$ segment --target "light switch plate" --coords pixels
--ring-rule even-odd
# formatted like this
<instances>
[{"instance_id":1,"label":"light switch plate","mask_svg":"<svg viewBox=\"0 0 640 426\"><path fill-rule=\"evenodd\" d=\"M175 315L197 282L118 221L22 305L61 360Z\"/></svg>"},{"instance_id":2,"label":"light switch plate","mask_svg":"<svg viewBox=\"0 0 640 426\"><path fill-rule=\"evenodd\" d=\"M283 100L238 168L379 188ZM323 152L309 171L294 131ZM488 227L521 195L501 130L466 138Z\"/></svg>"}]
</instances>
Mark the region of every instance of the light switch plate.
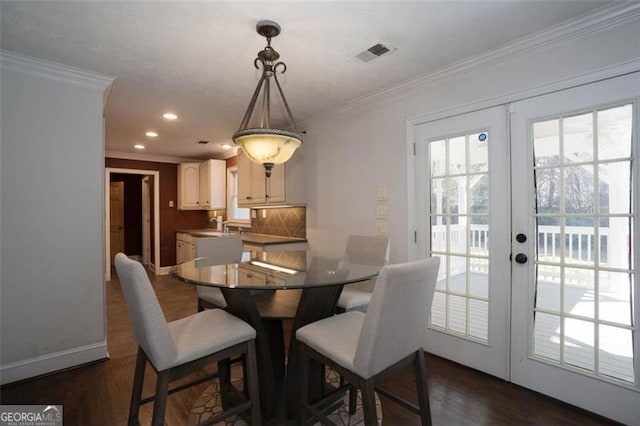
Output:
<instances>
[{"instance_id":1,"label":"light switch plate","mask_svg":"<svg viewBox=\"0 0 640 426\"><path fill-rule=\"evenodd\" d=\"M380 204L380 203L376 205L376 218L379 219L387 219L388 217L388 206L385 204Z\"/></svg>"},{"instance_id":2,"label":"light switch plate","mask_svg":"<svg viewBox=\"0 0 640 426\"><path fill-rule=\"evenodd\" d=\"M174 207L174 201L172 200L169 201L169 206L170 208Z\"/></svg>"},{"instance_id":3,"label":"light switch plate","mask_svg":"<svg viewBox=\"0 0 640 426\"><path fill-rule=\"evenodd\" d=\"M388 192L387 187L378 187L376 190L376 200L380 201L384 201L387 200L388 194Z\"/></svg>"},{"instance_id":4,"label":"light switch plate","mask_svg":"<svg viewBox=\"0 0 640 426\"><path fill-rule=\"evenodd\" d=\"M386 222L377 222L376 225L376 234L379 236L387 236L388 234L388 223Z\"/></svg>"}]
</instances>

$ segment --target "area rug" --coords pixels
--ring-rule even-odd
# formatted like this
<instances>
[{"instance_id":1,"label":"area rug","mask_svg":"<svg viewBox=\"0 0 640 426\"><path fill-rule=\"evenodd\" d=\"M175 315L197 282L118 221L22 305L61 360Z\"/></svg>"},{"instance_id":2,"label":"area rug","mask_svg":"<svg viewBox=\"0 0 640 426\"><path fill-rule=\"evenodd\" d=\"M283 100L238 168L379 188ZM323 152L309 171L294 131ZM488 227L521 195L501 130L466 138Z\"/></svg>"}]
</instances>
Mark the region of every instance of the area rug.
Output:
<instances>
[{"instance_id":1,"label":"area rug","mask_svg":"<svg viewBox=\"0 0 640 426\"><path fill-rule=\"evenodd\" d=\"M219 390L219 384L216 379L201 395L196 402L190 413L188 421L188 426L194 426L209 419L222 412ZM349 426L364 425L362 407L361 394L358 392L356 411L353 416L350 416L348 410L348 393L346 393L342 403L328 417L335 424L343 426ZM238 426L249 426L244 420L237 415L227 420L219 423L219 425ZM242 388L242 374L240 369L232 368L231 377L231 382L238 388ZM327 381L337 386L339 383L339 375L333 370L327 369L326 377ZM375 397L376 403L376 409L378 420L378 424L382 425L382 407L377 393Z\"/></svg>"}]
</instances>

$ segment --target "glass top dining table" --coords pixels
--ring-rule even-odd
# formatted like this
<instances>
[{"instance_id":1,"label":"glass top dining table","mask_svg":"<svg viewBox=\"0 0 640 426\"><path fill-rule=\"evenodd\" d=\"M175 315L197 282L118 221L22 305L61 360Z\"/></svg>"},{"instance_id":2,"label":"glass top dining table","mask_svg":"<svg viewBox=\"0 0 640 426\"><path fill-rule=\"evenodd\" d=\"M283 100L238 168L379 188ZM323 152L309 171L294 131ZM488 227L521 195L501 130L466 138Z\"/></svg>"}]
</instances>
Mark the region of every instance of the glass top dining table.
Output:
<instances>
[{"instance_id":1,"label":"glass top dining table","mask_svg":"<svg viewBox=\"0 0 640 426\"><path fill-rule=\"evenodd\" d=\"M175 266L171 274L182 282L200 286L215 287L220 289L228 305L226 310L252 325L257 332L256 341L261 406L264 424L290 424L297 415L299 400L298 350L295 333L298 328L334 314L337 302L345 285L375 279L383 265L369 265L349 262L342 254L308 251L285 251L245 252L241 263L219 264L213 258L201 257ZM310 365L310 399L321 398L325 391L321 365ZM274 300L280 297L285 299L296 295L288 314L272 313L274 307L287 305ZM283 321L292 321L288 349L286 356Z\"/></svg>"},{"instance_id":2,"label":"glass top dining table","mask_svg":"<svg viewBox=\"0 0 640 426\"><path fill-rule=\"evenodd\" d=\"M230 264L218 264L214 258L208 257L197 258L178 265L173 269L172 274L182 281L197 285L213 287L240 288L250 290L302 289L306 288L341 285L364 281L375 278L382 265L371 265L351 263L340 254L306 251L244 252L242 262Z\"/></svg>"}]
</instances>

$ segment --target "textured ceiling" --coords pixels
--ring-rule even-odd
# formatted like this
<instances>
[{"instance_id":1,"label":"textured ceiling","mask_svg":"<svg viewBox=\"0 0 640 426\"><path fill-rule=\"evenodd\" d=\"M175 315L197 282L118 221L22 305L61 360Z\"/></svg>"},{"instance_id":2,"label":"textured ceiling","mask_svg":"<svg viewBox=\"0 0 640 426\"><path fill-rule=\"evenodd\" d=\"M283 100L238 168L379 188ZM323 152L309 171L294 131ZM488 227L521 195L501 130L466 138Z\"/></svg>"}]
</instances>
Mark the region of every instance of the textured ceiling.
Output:
<instances>
[{"instance_id":1,"label":"textured ceiling","mask_svg":"<svg viewBox=\"0 0 640 426\"><path fill-rule=\"evenodd\" d=\"M146 144L145 154L190 158L225 157L219 145L229 143L245 111L259 75L252 65L255 55L266 43L255 31L256 22L271 18L281 25L282 33L271 42L289 68L280 81L297 121L332 110L352 100L428 74L444 67L528 36L611 4L604 1L484 1L374 2L370 1L334 2L128 1L44 1L4 1L0 3L2 49L114 76L116 80L106 110L106 146L108 151L134 153L134 143ZM354 55L378 42L392 44L398 51L365 64L353 59ZM170 109L181 117L175 122L166 122L159 116ZM155 129L161 136L151 141L144 136L145 130ZM209 140L209 145L197 144L198 140Z\"/></svg>"}]
</instances>

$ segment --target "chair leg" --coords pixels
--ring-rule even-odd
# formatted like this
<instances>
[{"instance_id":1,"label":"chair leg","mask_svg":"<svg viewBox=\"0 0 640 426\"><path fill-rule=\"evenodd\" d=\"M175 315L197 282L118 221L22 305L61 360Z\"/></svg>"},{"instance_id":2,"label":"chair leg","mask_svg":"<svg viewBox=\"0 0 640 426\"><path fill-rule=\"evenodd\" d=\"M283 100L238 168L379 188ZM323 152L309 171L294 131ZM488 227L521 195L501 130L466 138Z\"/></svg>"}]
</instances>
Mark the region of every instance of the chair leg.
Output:
<instances>
[{"instance_id":1,"label":"chair leg","mask_svg":"<svg viewBox=\"0 0 640 426\"><path fill-rule=\"evenodd\" d=\"M300 380L300 386L299 419L299 425L305 425L308 417L308 409L307 407L309 395L309 360L304 349L305 345L299 342L298 356Z\"/></svg>"},{"instance_id":2,"label":"chair leg","mask_svg":"<svg viewBox=\"0 0 640 426\"><path fill-rule=\"evenodd\" d=\"M414 363L414 367L418 398L418 403L419 403L422 426L427 426L431 425L431 415L429 397L425 362L424 353L421 348L416 354Z\"/></svg>"},{"instance_id":3,"label":"chair leg","mask_svg":"<svg viewBox=\"0 0 640 426\"><path fill-rule=\"evenodd\" d=\"M231 364L229 359L225 359L218 362L218 374L220 389L220 395L222 407L226 410L229 406L230 395L231 377Z\"/></svg>"},{"instance_id":4,"label":"chair leg","mask_svg":"<svg viewBox=\"0 0 640 426\"><path fill-rule=\"evenodd\" d=\"M164 370L166 371L158 372L154 402L152 425L155 426L163 426L164 422L166 406L166 400L168 395L169 379L169 370Z\"/></svg>"},{"instance_id":5,"label":"chair leg","mask_svg":"<svg viewBox=\"0 0 640 426\"><path fill-rule=\"evenodd\" d=\"M251 402L251 411L252 425L261 425L261 414L259 393L258 376L255 343L254 339L247 343L247 351L246 356L243 357L246 361L243 366L245 373L244 377L245 387L249 394L249 399Z\"/></svg>"},{"instance_id":6,"label":"chair leg","mask_svg":"<svg viewBox=\"0 0 640 426\"><path fill-rule=\"evenodd\" d=\"M142 396L142 390L146 365L146 356L141 348L138 348L132 391L130 404L129 417L128 422L129 426L135 426L139 425L138 417L140 404Z\"/></svg>"},{"instance_id":7,"label":"chair leg","mask_svg":"<svg viewBox=\"0 0 640 426\"><path fill-rule=\"evenodd\" d=\"M375 399L375 385L374 381L370 379L363 382L361 389L362 395L363 410L365 426L377 426L378 424Z\"/></svg>"},{"instance_id":8,"label":"chair leg","mask_svg":"<svg viewBox=\"0 0 640 426\"><path fill-rule=\"evenodd\" d=\"M349 413L350 415L354 415L356 411L357 399L357 388L352 385L349 385Z\"/></svg>"}]
</instances>

